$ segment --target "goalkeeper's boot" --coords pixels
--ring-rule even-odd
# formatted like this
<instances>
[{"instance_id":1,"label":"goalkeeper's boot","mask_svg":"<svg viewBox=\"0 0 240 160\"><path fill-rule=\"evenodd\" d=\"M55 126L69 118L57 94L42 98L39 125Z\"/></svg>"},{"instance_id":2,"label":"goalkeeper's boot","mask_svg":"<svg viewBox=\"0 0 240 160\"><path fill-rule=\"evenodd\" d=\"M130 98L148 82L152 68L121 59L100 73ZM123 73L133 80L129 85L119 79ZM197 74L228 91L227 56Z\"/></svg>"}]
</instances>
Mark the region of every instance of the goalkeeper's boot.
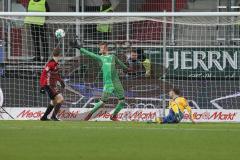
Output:
<instances>
[{"instance_id":1,"label":"goalkeeper's boot","mask_svg":"<svg viewBox=\"0 0 240 160\"><path fill-rule=\"evenodd\" d=\"M115 121L119 121L119 118L118 120L117 115L112 115L110 118L110 120Z\"/></svg>"},{"instance_id":2,"label":"goalkeeper's boot","mask_svg":"<svg viewBox=\"0 0 240 160\"><path fill-rule=\"evenodd\" d=\"M84 119L84 121L86 121L90 120L93 114L93 113L90 112Z\"/></svg>"}]
</instances>

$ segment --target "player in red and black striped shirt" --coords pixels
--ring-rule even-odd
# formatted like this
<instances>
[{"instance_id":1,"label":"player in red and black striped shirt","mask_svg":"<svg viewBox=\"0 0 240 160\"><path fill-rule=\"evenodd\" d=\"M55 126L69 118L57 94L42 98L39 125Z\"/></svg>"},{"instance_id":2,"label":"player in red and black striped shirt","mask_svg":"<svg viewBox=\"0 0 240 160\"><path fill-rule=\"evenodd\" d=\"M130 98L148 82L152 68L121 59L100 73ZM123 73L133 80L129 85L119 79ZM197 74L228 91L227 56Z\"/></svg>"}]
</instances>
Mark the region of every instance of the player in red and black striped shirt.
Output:
<instances>
[{"instance_id":1,"label":"player in red and black striped shirt","mask_svg":"<svg viewBox=\"0 0 240 160\"><path fill-rule=\"evenodd\" d=\"M60 49L54 49L53 52L53 56L51 60L47 63L42 71L40 79L40 85L41 89L40 92L44 94L45 94L46 91L48 95L51 100L49 105L46 110L44 114L41 118L42 121L49 120L47 117L51 112L53 109L54 107L54 110L51 119L52 120L58 121L58 118L56 117L64 100L63 96L62 96L61 92L57 87L57 85L58 81L63 89L65 86L64 82L61 78L59 72L58 63L59 59L61 56Z\"/></svg>"}]
</instances>

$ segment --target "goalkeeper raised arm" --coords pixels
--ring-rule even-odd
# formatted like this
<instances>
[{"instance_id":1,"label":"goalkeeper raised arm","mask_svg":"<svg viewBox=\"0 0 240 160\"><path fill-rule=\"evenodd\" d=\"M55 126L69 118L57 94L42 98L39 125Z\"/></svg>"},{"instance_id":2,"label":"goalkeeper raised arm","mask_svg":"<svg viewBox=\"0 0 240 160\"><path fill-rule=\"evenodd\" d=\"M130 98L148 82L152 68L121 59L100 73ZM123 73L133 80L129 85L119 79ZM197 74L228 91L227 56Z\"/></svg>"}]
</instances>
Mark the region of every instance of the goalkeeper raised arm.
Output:
<instances>
[{"instance_id":1,"label":"goalkeeper raised arm","mask_svg":"<svg viewBox=\"0 0 240 160\"><path fill-rule=\"evenodd\" d=\"M99 108L103 107L106 102L111 94L114 93L115 95L118 99L119 100L111 117L109 118L113 121L118 121L117 116L117 115L124 106L125 105L125 101L124 90L119 78L118 73L116 68L116 64L119 64L123 69L128 70L128 67L115 56L116 55L109 54L108 47L107 43L102 43L99 45L100 53L103 55L99 55L82 48L76 41L70 45L72 45L72 47L79 49L81 53L101 63L102 67L103 77L104 86L103 91L101 98L99 102L95 104L93 110L86 116L84 120L88 121L92 116Z\"/></svg>"},{"instance_id":2,"label":"goalkeeper raised arm","mask_svg":"<svg viewBox=\"0 0 240 160\"><path fill-rule=\"evenodd\" d=\"M170 90L169 95L171 99L169 103L169 114L167 116L160 118L156 118L155 122L158 123L163 123L161 124L168 123L179 123L183 119L184 113L185 108L188 112L190 117L190 120L194 123L195 123L193 117L191 108L188 103L186 99L187 98L182 97L179 89L178 89L175 88Z\"/></svg>"}]
</instances>

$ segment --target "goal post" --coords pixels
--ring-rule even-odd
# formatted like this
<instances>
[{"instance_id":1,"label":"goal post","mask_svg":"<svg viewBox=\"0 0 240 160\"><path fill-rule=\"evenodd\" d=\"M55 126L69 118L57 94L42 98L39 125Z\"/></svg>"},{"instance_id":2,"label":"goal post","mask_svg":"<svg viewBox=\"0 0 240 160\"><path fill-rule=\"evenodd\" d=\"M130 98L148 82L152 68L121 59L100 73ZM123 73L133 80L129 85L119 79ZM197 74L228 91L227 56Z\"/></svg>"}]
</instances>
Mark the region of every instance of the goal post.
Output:
<instances>
[{"instance_id":1,"label":"goal post","mask_svg":"<svg viewBox=\"0 0 240 160\"><path fill-rule=\"evenodd\" d=\"M51 58L52 48L59 47L63 50L63 59L60 63L62 77L67 85L63 92L65 100L64 109L61 113L67 115L78 113L74 119L82 119L83 111L88 111L99 98L103 90L103 84L101 66L92 59L83 55L77 50L70 47L69 42L78 36L84 47L98 55L98 44L106 41L109 45L110 53L115 55L123 62L135 71L126 73L121 67L117 66L119 75L124 87L126 99L126 108L121 112L122 120L133 120L146 121L157 116L163 116L167 111L169 99L168 92L171 88L179 88L188 100L198 121L240 121L238 114L240 114L239 88L240 84L239 78L240 56L239 50L240 32L240 12L170 12L146 13L142 12L126 13L95 13L89 13L50 12L46 13L30 12L0 12L0 27L4 26L0 39L4 43L0 49L0 75L0 83L4 98L3 106L10 110L14 108L18 110L12 115L16 120L21 116L27 120L28 111L43 110L49 101L46 95L39 95L39 76L46 60ZM112 94L110 99L106 106L106 110L101 110L94 118L104 120L117 102L117 100ZM44 25L37 26L27 23L24 17L45 17ZM63 29L67 35L62 39L57 39L53 33L58 29ZM188 116L186 112L184 120L188 122ZM72 119L65 116L61 118Z\"/></svg>"}]
</instances>

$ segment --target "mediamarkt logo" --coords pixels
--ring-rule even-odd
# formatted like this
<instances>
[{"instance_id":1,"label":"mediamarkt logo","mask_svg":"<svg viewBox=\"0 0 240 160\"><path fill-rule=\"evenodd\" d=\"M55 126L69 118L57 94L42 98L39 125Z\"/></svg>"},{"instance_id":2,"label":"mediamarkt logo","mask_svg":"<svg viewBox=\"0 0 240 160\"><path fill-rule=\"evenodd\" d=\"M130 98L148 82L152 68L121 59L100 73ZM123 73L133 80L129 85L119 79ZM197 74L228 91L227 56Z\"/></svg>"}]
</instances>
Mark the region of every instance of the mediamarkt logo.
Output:
<instances>
[{"instance_id":1,"label":"mediamarkt logo","mask_svg":"<svg viewBox=\"0 0 240 160\"><path fill-rule=\"evenodd\" d=\"M195 120L215 120L224 121L229 120L227 121L231 120L230 121L235 119L237 114L237 113L234 112L230 113L232 112L228 113L224 113L220 111L221 112L217 111L212 113L208 112L199 113L195 112L194 111L193 116ZM184 117L184 119L189 119L189 114L185 114Z\"/></svg>"},{"instance_id":2,"label":"mediamarkt logo","mask_svg":"<svg viewBox=\"0 0 240 160\"><path fill-rule=\"evenodd\" d=\"M128 112L117 113L119 114L117 115L119 119L126 120L126 119L129 120L151 120L157 117L157 113L153 111L152 113L152 111L148 112L139 111L131 112L130 111ZM109 119L111 115L112 114L107 111L101 110L103 111L101 111L93 118L100 118Z\"/></svg>"},{"instance_id":3,"label":"mediamarkt logo","mask_svg":"<svg viewBox=\"0 0 240 160\"><path fill-rule=\"evenodd\" d=\"M202 69L205 71L209 71L212 67L216 67L218 70L223 71L226 67L227 66L232 68L233 69L238 69L238 52L236 51L230 55L227 51L174 51L173 53L171 52L167 52L166 57L166 65L167 69L172 64L174 69L180 69L178 68L185 70L198 69Z\"/></svg>"},{"instance_id":4,"label":"mediamarkt logo","mask_svg":"<svg viewBox=\"0 0 240 160\"><path fill-rule=\"evenodd\" d=\"M44 113L45 112L39 111L33 111L29 109L28 110L24 110L16 116L18 117L16 118L22 118L33 119L37 119L41 117ZM60 110L59 114L58 112L58 117L60 118L69 119L78 117L76 116L79 115L79 111L72 111Z\"/></svg>"}]
</instances>

